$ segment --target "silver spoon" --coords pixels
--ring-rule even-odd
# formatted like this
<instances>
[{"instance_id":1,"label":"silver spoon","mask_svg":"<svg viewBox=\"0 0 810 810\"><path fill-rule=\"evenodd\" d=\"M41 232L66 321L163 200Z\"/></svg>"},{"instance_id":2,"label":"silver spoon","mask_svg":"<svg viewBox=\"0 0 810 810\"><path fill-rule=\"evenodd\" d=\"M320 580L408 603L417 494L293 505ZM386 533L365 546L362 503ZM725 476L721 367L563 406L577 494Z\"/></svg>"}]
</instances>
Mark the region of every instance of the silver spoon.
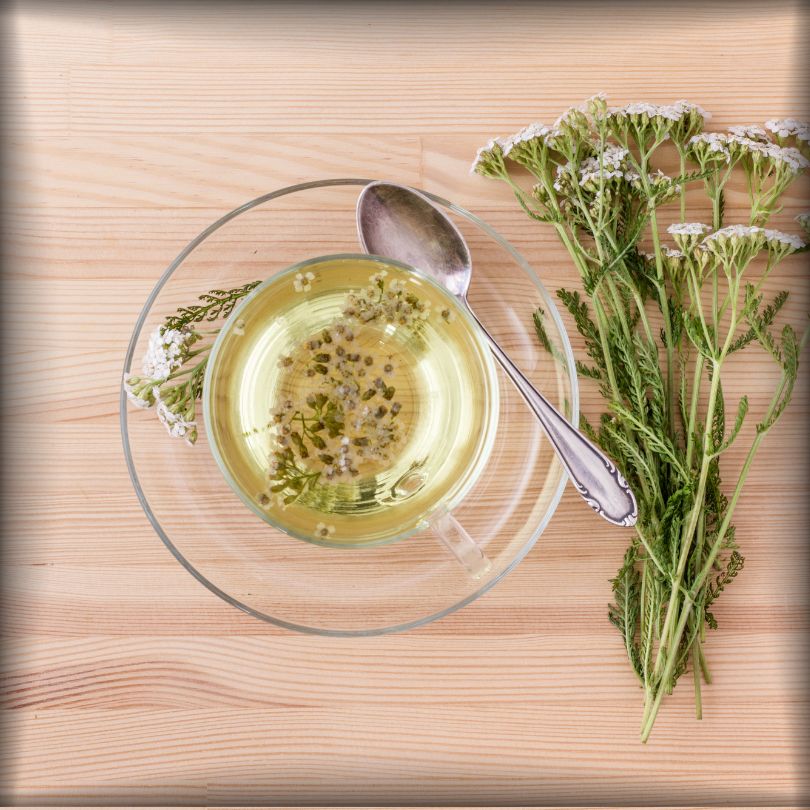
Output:
<instances>
[{"instance_id":1,"label":"silver spoon","mask_svg":"<svg viewBox=\"0 0 810 810\"><path fill-rule=\"evenodd\" d=\"M576 488L588 504L604 519L616 525L631 526L637 521L637 505L634 495L613 462L579 431L540 394L510 359L476 316L466 298L473 272L470 253L464 238L453 223L424 195L405 186L379 181L366 186L358 197L356 214L359 240L363 250L369 253L398 260L429 273L465 306L488 340L493 354L537 417Z\"/></svg>"}]
</instances>

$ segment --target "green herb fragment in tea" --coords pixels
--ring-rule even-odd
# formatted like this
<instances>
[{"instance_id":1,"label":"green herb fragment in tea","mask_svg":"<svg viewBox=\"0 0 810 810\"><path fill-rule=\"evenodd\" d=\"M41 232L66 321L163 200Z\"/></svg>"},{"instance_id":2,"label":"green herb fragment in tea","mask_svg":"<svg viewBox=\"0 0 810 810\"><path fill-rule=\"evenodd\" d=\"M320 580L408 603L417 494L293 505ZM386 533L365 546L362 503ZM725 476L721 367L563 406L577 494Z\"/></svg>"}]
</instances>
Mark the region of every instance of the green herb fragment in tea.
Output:
<instances>
[{"instance_id":1,"label":"green herb fragment in tea","mask_svg":"<svg viewBox=\"0 0 810 810\"><path fill-rule=\"evenodd\" d=\"M403 536L421 527L430 512L440 505L450 508L464 495L485 463L498 421L497 381L490 355L467 317L457 317L457 304L433 282L400 266L362 258L340 258L310 262L301 272L283 274L267 283L237 314L242 328L225 332L212 368L208 430L225 472L239 493L271 522L299 538L338 544L366 544Z\"/></svg>"}]
</instances>

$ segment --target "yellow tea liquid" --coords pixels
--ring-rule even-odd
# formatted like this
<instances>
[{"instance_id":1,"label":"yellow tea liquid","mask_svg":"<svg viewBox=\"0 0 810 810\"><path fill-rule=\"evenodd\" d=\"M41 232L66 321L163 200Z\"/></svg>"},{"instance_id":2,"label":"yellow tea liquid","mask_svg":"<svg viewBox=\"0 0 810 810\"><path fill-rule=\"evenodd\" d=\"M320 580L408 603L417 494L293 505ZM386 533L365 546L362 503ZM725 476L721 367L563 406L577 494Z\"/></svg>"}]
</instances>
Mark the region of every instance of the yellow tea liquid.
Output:
<instances>
[{"instance_id":1,"label":"yellow tea liquid","mask_svg":"<svg viewBox=\"0 0 810 810\"><path fill-rule=\"evenodd\" d=\"M494 439L498 417L498 385L493 360L476 327L452 296L426 277L403 266L355 256L338 256L306 262L265 282L228 318L209 361L204 392L208 435L217 460L232 486L246 503L270 523L301 539L336 545L361 545L399 538L420 528L438 506L450 509L464 496L485 464Z\"/></svg>"}]
</instances>

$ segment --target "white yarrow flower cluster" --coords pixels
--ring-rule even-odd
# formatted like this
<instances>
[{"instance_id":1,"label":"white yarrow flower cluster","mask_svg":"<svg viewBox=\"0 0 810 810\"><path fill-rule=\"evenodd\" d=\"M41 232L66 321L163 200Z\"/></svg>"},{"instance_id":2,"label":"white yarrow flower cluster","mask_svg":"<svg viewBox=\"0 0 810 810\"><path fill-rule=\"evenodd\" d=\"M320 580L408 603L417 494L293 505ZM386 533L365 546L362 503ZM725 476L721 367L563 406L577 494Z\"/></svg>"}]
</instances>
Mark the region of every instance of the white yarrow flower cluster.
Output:
<instances>
[{"instance_id":1,"label":"white yarrow flower cluster","mask_svg":"<svg viewBox=\"0 0 810 810\"><path fill-rule=\"evenodd\" d=\"M675 110L680 116L695 114L701 117L705 121L711 120L712 116L710 112L709 112L699 105L688 101L684 99L681 99L668 106Z\"/></svg>"},{"instance_id":2,"label":"white yarrow flower cluster","mask_svg":"<svg viewBox=\"0 0 810 810\"><path fill-rule=\"evenodd\" d=\"M196 421L187 419L185 414L176 412L160 398L159 390L156 388L154 392L156 400L156 411L159 419L164 425L171 436L175 438L184 438L188 444L192 445L196 441L197 435L197 428Z\"/></svg>"},{"instance_id":3,"label":"white yarrow flower cluster","mask_svg":"<svg viewBox=\"0 0 810 810\"><path fill-rule=\"evenodd\" d=\"M658 117L673 120L679 120L681 113L676 109L675 105L660 105L643 102L635 102L616 108L610 108L610 112L622 114L629 116L645 116L652 118Z\"/></svg>"},{"instance_id":4,"label":"white yarrow flower cluster","mask_svg":"<svg viewBox=\"0 0 810 810\"><path fill-rule=\"evenodd\" d=\"M191 329L168 329L164 326L159 326L151 333L147 350L143 360L143 373L154 380L165 380L182 365L188 354L190 346L197 338L196 333Z\"/></svg>"},{"instance_id":5,"label":"white yarrow flower cluster","mask_svg":"<svg viewBox=\"0 0 810 810\"><path fill-rule=\"evenodd\" d=\"M560 130L566 126L571 126L575 127L580 123L581 118L585 111L585 105L576 105L569 108L556 119L553 126L554 130Z\"/></svg>"},{"instance_id":6,"label":"white yarrow flower cluster","mask_svg":"<svg viewBox=\"0 0 810 810\"><path fill-rule=\"evenodd\" d=\"M781 258L788 254L805 246L804 241L796 236L773 229L767 229L760 227L737 224L727 226L705 237L701 244L701 248L731 259L736 255L735 251L742 250L749 258L755 255L760 248L767 246L771 254Z\"/></svg>"},{"instance_id":7,"label":"white yarrow flower cluster","mask_svg":"<svg viewBox=\"0 0 810 810\"><path fill-rule=\"evenodd\" d=\"M796 173L809 167L810 161L797 149L793 147L782 147L775 144L768 144L762 151L768 157L787 166L792 172Z\"/></svg>"},{"instance_id":8,"label":"white yarrow flower cluster","mask_svg":"<svg viewBox=\"0 0 810 810\"><path fill-rule=\"evenodd\" d=\"M776 247L787 248L791 250L798 250L805 247L805 242L800 238L794 235L785 233L781 231L773 229L764 229L764 234L769 243Z\"/></svg>"},{"instance_id":9,"label":"white yarrow flower cluster","mask_svg":"<svg viewBox=\"0 0 810 810\"><path fill-rule=\"evenodd\" d=\"M810 162L797 148L781 146L769 141L764 142L746 137L731 135L727 140L730 150L734 150L739 154L748 155L756 162L764 158L770 159L775 164L780 164L794 174L810 166Z\"/></svg>"},{"instance_id":10,"label":"white yarrow flower cluster","mask_svg":"<svg viewBox=\"0 0 810 810\"><path fill-rule=\"evenodd\" d=\"M194 418L194 395L188 381L172 382L172 377L193 355L190 347L202 337L190 325L176 330L161 325L152 332L143 361L143 377L124 375L124 388L130 402L141 409L155 406L158 417L171 436L184 439L192 445L197 439L197 427Z\"/></svg>"},{"instance_id":11,"label":"white yarrow flower cluster","mask_svg":"<svg viewBox=\"0 0 810 810\"><path fill-rule=\"evenodd\" d=\"M703 223L676 223L671 225L667 228L667 232L674 236L681 235L694 236L701 236L707 233L711 230L710 226Z\"/></svg>"},{"instance_id":12,"label":"white yarrow flower cluster","mask_svg":"<svg viewBox=\"0 0 810 810\"><path fill-rule=\"evenodd\" d=\"M599 156L588 158L581 163L579 185L584 187L601 179L607 181L614 179L625 179L626 171L626 160L629 153L627 149L616 146L607 146Z\"/></svg>"},{"instance_id":13,"label":"white yarrow flower cluster","mask_svg":"<svg viewBox=\"0 0 810 810\"><path fill-rule=\"evenodd\" d=\"M667 229L668 233L673 236L681 251L690 252L706 234L711 231L711 227L703 223L695 222L689 223L677 223L670 225Z\"/></svg>"},{"instance_id":14,"label":"white yarrow flower cluster","mask_svg":"<svg viewBox=\"0 0 810 810\"><path fill-rule=\"evenodd\" d=\"M653 124L660 138L666 139L670 132L681 138L698 129L712 116L700 106L682 99L670 104L655 104L644 102L636 102L617 107L607 108L607 118L616 125L629 120L638 125Z\"/></svg>"},{"instance_id":15,"label":"white yarrow flower cluster","mask_svg":"<svg viewBox=\"0 0 810 810\"><path fill-rule=\"evenodd\" d=\"M760 227L736 224L724 227L705 237L700 244L699 248L714 256L725 265L733 264L738 265L742 262L750 261L766 243L764 229Z\"/></svg>"},{"instance_id":16,"label":"white yarrow flower cluster","mask_svg":"<svg viewBox=\"0 0 810 810\"><path fill-rule=\"evenodd\" d=\"M128 400L135 406L139 408L146 409L150 408L154 403L153 384L151 379L147 380L143 380L137 377L131 377L125 373L124 376L124 387Z\"/></svg>"},{"instance_id":17,"label":"white yarrow flower cluster","mask_svg":"<svg viewBox=\"0 0 810 810\"><path fill-rule=\"evenodd\" d=\"M509 140L501 137L494 137L478 149L470 168L470 174L478 173L487 176L494 163L499 158L503 156L505 147L509 144Z\"/></svg>"},{"instance_id":18,"label":"white yarrow flower cluster","mask_svg":"<svg viewBox=\"0 0 810 810\"><path fill-rule=\"evenodd\" d=\"M736 137L758 141L769 142L769 136L765 129L757 125L735 125L729 127L729 132Z\"/></svg>"},{"instance_id":19,"label":"white yarrow flower cluster","mask_svg":"<svg viewBox=\"0 0 810 810\"><path fill-rule=\"evenodd\" d=\"M598 92L586 99L581 106L582 111L587 111L602 110L606 109L607 94L604 92Z\"/></svg>"},{"instance_id":20,"label":"white yarrow flower cluster","mask_svg":"<svg viewBox=\"0 0 810 810\"><path fill-rule=\"evenodd\" d=\"M740 224L736 224L726 226L705 237L704 244L713 241L720 241L734 238L745 239L764 233L764 229L757 226L748 226Z\"/></svg>"},{"instance_id":21,"label":"white yarrow flower cluster","mask_svg":"<svg viewBox=\"0 0 810 810\"><path fill-rule=\"evenodd\" d=\"M504 156L508 156L515 147L534 140L546 138L556 133L556 130L539 122L533 122L515 134L503 139L496 139L502 148Z\"/></svg>"},{"instance_id":22,"label":"white yarrow flower cluster","mask_svg":"<svg viewBox=\"0 0 810 810\"><path fill-rule=\"evenodd\" d=\"M783 138L794 137L798 140L806 143L810 142L810 126L806 122L802 122L795 119L772 119L765 122L765 127L771 132L779 138Z\"/></svg>"},{"instance_id":23,"label":"white yarrow flower cluster","mask_svg":"<svg viewBox=\"0 0 810 810\"><path fill-rule=\"evenodd\" d=\"M570 160L565 163L557 165L555 172L555 179L552 187L559 193L563 193L564 189L564 182L569 180L575 172L573 165Z\"/></svg>"},{"instance_id":24,"label":"white yarrow flower cluster","mask_svg":"<svg viewBox=\"0 0 810 810\"><path fill-rule=\"evenodd\" d=\"M697 155L700 163L700 157L706 158L719 156L729 163L731 159L731 154L729 148L729 136L723 133L713 132L699 134L691 137L688 142L690 149Z\"/></svg>"}]
</instances>

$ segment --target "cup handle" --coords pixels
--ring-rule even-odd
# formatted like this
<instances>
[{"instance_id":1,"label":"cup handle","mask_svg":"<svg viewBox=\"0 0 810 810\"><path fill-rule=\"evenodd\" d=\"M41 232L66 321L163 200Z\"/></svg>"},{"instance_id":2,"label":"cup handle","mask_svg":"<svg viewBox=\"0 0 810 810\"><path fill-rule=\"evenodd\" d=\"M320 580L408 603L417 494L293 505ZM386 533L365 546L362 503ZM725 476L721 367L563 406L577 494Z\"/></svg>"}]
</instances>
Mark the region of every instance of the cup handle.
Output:
<instances>
[{"instance_id":1,"label":"cup handle","mask_svg":"<svg viewBox=\"0 0 810 810\"><path fill-rule=\"evenodd\" d=\"M473 579L478 580L491 569L492 563L481 548L452 514L443 507L434 514L429 522L430 527L436 532L443 543L452 553L467 571Z\"/></svg>"}]
</instances>

